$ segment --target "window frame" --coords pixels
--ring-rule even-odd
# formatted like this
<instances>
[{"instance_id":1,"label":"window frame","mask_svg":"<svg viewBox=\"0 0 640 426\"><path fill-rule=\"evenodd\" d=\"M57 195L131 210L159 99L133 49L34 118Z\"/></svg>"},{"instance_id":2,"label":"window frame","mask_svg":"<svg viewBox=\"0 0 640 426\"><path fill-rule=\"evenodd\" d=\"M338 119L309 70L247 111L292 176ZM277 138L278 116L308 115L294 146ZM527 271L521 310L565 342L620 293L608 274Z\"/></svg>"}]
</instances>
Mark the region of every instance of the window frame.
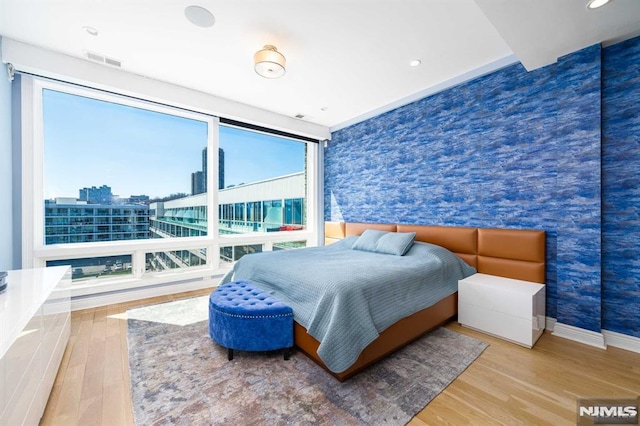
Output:
<instances>
[{"instance_id":1,"label":"window frame","mask_svg":"<svg viewBox=\"0 0 640 426\"><path fill-rule=\"evenodd\" d=\"M22 180L21 184L22 200L22 268L44 267L47 261L99 256L131 254L133 266L132 274L126 277L100 279L90 283L72 286L72 295L88 295L128 288L135 288L192 279L210 279L225 272L228 268L220 263L220 247L241 245L262 244L264 251L271 251L274 243L294 240L307 242L307 246L317 245L319 240L317 226L321 199L318 168L319 144L293 138L297 142L306 144L307 154L306 164L307 184L306 194L307 212L307 227L303 230L266 233L230 234L218 234L219 213L217 168L211 168L207 176L207 236L56 244L47 245L45 239L44 196L44 151L43 90L52 90L148 110L207 122L209 127L207 146L208 164L218 164L219 131L220 119L212 114L192 111L182 106L173 106L169 103L163 104L101 90L33 76L23 75L21 81L22 151ZM149 273L145 271L145 255L149 252L197 249L207 249L207 263L203 266Z\"/></svg>"}]
</instances>

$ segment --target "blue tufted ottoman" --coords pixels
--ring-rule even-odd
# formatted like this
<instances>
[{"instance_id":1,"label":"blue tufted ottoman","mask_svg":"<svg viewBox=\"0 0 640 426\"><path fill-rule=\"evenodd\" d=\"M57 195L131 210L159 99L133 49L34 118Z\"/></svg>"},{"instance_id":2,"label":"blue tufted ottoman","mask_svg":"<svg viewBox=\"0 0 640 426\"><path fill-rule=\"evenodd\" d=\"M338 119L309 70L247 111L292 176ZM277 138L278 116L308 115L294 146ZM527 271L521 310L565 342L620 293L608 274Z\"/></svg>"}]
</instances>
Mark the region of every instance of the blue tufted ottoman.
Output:
<instances>
[{"instance_id":1,"label":"blue tufted ottoman","mask_svg":"<svg viewBox=\"0 0 640 426\"><path fill-rule=\"evenodd\" d=\"M209 309L209 334L214 341L222 346L228 348L228 359L233 360L233 349L248 351L264 351L284 349L284 359L289 360L289 351L293 344L293 313L292 308L283 303L270 294L256 287L251 281L235 281L220 286L210 294Z\"/></svg>"}]
</instances>

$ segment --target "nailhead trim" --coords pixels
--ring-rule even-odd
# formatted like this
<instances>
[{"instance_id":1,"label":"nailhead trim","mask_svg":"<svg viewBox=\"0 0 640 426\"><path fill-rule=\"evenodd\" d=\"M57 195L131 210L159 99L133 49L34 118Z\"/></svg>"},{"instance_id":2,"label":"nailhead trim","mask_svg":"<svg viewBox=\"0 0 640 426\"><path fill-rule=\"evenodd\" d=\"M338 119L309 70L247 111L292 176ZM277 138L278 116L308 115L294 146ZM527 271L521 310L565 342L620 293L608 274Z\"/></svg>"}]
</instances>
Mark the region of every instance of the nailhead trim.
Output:
<instances>
[{"instance_id":1,"label":"nailhead trim","mask_svg":"<svg viewBox=\"0 0 640 426\"><path fill-rule=\"evenodd\" d=\"M272 315L250 315L232 314L225 312L214 306L210 306L213 310L221 314L232 317L239 318L251 319L254 318L267 318L288 317L292 317L293 313L278 314Z\"/></svg>"}]
</instances>

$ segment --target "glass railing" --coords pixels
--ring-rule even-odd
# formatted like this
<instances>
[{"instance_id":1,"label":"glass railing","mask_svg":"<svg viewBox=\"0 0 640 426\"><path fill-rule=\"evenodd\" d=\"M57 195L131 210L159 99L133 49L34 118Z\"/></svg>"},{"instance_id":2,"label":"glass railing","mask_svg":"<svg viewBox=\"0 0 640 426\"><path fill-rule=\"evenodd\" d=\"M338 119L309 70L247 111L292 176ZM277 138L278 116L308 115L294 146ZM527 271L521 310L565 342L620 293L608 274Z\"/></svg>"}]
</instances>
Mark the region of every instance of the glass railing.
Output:
<instances>
[{"instance_id":1,"label":"glass railing","mask_svg":"<svg viewBox=\"0 0 640 426\"><path fill-rule=\"evenodd\" d=\"M119 255L117 256L109 256L60 260L53 260L45 262L47 266L70 265L72 270L72 281L81 283L99 279L112 278L131 276L132 272L132 255Z\"/></svg>"},{"instance_id":2,"label":"glass railing","mask_svg":"<svg viewBox=\"0 0 640 426\"><path fill-rule=\"evenodd\" d=\"M206 248L199 249L181 250L148 252L144 255L146 264L145 269L146 272L158 272L179 269L183 270L194 267L206 265Z\"/></svg>"},{"instance_id":3,"label":"glass railing","mask_svg":"<svg viewBox=\"0 0 640 426\"><path fill-rule=\"evenodd\" d=\"M253 232L273 232L286 231L301 230L305 229L303 224L291 224L276 222L250 221L240 220L229 220L221 219L219 222L219 232L223 234L248 233Z\"/></svg>"}]
</instances>

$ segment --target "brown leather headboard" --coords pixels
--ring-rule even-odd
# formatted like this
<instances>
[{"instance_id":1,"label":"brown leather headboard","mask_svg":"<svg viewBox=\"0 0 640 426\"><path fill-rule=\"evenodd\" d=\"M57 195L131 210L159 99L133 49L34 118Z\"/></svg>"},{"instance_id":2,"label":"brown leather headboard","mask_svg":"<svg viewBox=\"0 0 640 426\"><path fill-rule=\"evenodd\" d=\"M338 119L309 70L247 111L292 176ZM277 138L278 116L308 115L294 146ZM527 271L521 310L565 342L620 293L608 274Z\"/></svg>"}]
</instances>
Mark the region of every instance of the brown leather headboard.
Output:
<instances>
[{"instance_id":1,"label":"brown leather headboard","mask_svg":"<svg viewBox=\"0 0 640 426\"><path fill-rule=\"evenodd\" d=\"M336 241L345 237L345 222L325 222L325 245L330 244Z\"/></svg>"},{"instance_id":2,"label":"brown leather headboard","mask_svg":"<svg viewBox=\"0 0 640 426\"><path fill-rule=\"evenodd\" d=\"M431 226L405 225L398 225L398 232L416 232L416 240L438 245L446 248L457 255L470 265L477 268L477 228L455 227Z\"/></svg>"},{"instance_id":3,"label":"brown leather headboard","mask_svg":"<svg viewBox=\"0 0 640 426\"><path fill-rule=\"evenodd\" d=\"M482 229L478 229L478 272L541 283L545 284L545 232L532 230Z\"/></svg>"},{"instance_id":4,"label":"brown leather headboard","mask_svg":"<svg viewBox=\"0 0 640 426\"><path fill-rule=\"evenodd\" d=\"M366 229L370 229L391 232L396 232L398 227L394 224L385 224L351 223L347 222L345 226L345 236L361 235Z\"/></svg>"},{"instance_id":5,"label":"brown leather headboard","mask_svg":"<svg viewBox=\"0 0 640 426\"><path fill-rule=\"evenodd\" d=\"M439 245L448 249L456 254L479 272L494 275L530 281L545 284L545 231L534 230L498 229L391 224L346 223L342 222L325 222L325 237L332 241L353 235L359 235L367 229L373 229L394 232L416 232L416 240Z\"/></svg>"}]
</instances>

